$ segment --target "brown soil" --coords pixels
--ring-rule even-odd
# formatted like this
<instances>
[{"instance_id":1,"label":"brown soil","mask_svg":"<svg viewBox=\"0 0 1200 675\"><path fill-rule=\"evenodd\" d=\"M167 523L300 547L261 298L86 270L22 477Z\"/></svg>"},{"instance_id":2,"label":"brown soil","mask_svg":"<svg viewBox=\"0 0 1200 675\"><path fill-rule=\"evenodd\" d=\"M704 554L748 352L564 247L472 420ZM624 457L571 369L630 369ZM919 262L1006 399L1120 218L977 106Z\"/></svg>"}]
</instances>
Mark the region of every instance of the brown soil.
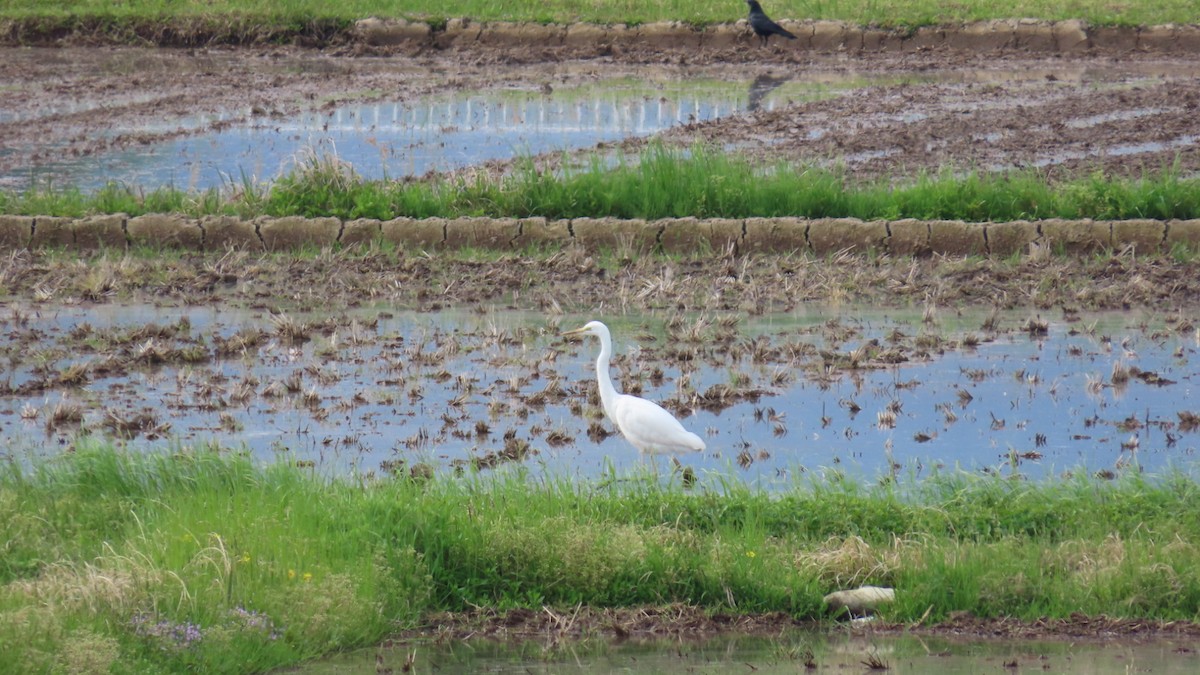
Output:
<instances>
[{"instance_id":1,"label":"brown soil","mask_svg":"<svg viewBox=\"0 0 1200 675\"><path fill-rule=\"evenodd\" d=\"M1081 614L1075 614L1065 619L1041 619L1034 621L1020 621L1006 618L994 619L984 619L968 615L958 615L938 624L925 627L910 627L902 625L884 625L876 629L886 631L908 631L953 636L1016 639L1058 638L1076 640L1105 640L1118 639L1125 640L1154 639L1170 637L1200 638L1200 624L1189 621L1164 622L1104 617L1092 617Z\"/></svg>"},{"instance_id":2,"label":"brown soil","mask_svg":"<svg viewBox=\"0 0 1200 675\"><path fill-rule=\"evenodd\" d=\"M373 49L356 43L323 52L275 47L238 49L42 48L0 48L0 88L6 92L0 124L0 172L11 172L47 161L136 146L237 125L252 117L282 118L305 109L328 108L349 100L406 99L449 89L498 87L540 89L622 75L643 78L650 69L673 74L699 74L731 80L752 80L752 99L791 78L814 83L858 76L869 83L849 90L822 92L822 99L681 128L664 135L669 141L685 144L698 141L737 146L762 157L844 164L853 178L940 169L1048 166L1061 173L1101 168L1127 174L1177 163L1184 174L1199 170L1200 83L1194 78L1200 55L1131 52L1118 57L1082 54L1037 54L1008 50L980 53L945 48L910 52L827 53L784 49L656 49L643 45L590 57L561 60L575 53L560 48L523 46L500 49L420 49L363 56Z\"/></svg>"},{"instance_id":3,"label":"brown soil","mask_svg":"<svg viewBox=\"0 0 1200 675\"><path fill-rule=\"evenodd\" d=\"M754 77L759 92L789 77L843 81L849 74L872 83L811 101L676 129L664 135L669 142L734 144L765 158L842 162L852 178L958 167L1029 166L1060 160L1049 172L1062 174L1099 167L1119 173L1177 164L1184 174L1200 170L1200 153L1185 140L1200 137L1200 83L1194 78L1200 56L1132 53L1123 56L1045 55L1008 51L980 54L944 49L905 53L825 54L807 51L715 49L697 51L636 49L557 64L553 48L419 50L415 53L356 56L361 44L324 52L289 48L163 50L131 48L0 49L0 89L7 91L0 123L0 172L22 169L46 160L128 147L235 125L252 116L279 117L348 100L406 98L456 88L564 86L619 75L694 72L734 80ZM539 308L604 307L606 303L753 312L785 310L805 301L852 300L885 304L925 303L1110 309L1141 306L1169 310L1200 305L1200 279L1193 264L1129 255L1116 260L1024 259L1014 266L997 261L879 260L866 267L854 258L816 265L800 257L716 258L661 267L658 261L629 260L619 254L617 266L575 252L541 264L436 263L417 256L396 265L389 255L292 261L283 266L219 262L221 283L213 283L213 260L200 255L138 265L167 267L161 274L114 275L104 294L72 287L77 278L34 252L5 260L5 274L11 293L60 288L59 296L107 299L141 292L191 302L202 299L256 303L273 296L302 304L340 296L348 303L370 298L409 302L430 309L453 304L505 302ZM664 281L660 293L644 285L657 277ZM145 282L165 277L175 280L162 287Z\"/></svg>"},{"instance_id":4,"label":"brown soil","mask_svg":"<svg viewBox=\"0 0 1200 675\"><path fill-rule=\"evenodd\" d=\"M652 256L599 258L576 248L534 259L512 255L482 260L451 255L425 256L421 251L402 256L353 250L305 259L276 254L250 254L243 251L158 257L110 252L64 256L46 251L20 251L0 257L0 278L8 295L42 302L105 303L129 299L180 304L230 304L287 311L384 303L431 312L447 308L503 307L551 312L673 311L759 314L791 311L810 303L836 306L849 303L888 307L989 307L1059 312L1070 319L1079 311L1142 308L1162 312L1182 331L1190 330L1200 301L1200 263L1122 253L1111 257L1027 257L1016 261L938 256L913 259L881 257L866 265L858 255L816 260L803 255L725 255L673 260Z\"/></svg>"},{"instance_id":5,"label":"brown soil","mask_svg":"<svg viewBox=\"0 0 1200 675\"><path fill-rule=\"evenodd\" d=\"M478 638L506 640L550 639L578 639L590 637L606 637L618 639L701 638L723 633L771 636L790 629L820 628L823 624L798 621L784 613L750 614L711 613L695 606L670 605L627 609L593 609L585 607L534 610L520 609L502 613L486 610L429 616L424 626L397 634L391 642L400 643L420 638L440 640ZM1163 622L1088 616L1079 614L1065 619L1040 619L1032 622L1012 619L987 619L966 615L958 615L934 625L893 624L880 621L854 625L854 630L885 634L906 633L968 638L1027 639L1111 640L1134 641L1170 638L1200 639L1200 624L1186 621Z\"/></svg>"},{"instance_id":6,"label":"brown soil","mask_svg":"<svg viewBox=\"0 0 1200 675\"><path fill-rule=\"evenodd\" d=\"M1111 174L1130 175L1159 171L1174 164L1186 175L1200 170L1200 83L1182 62L1154 61L1117 63L1100 60L1043 59L1025 62L999 61L1001 69L1019 68L1021 75L998 71L996 62L986 65L971 58L959 63L934 58L929 67L950 70L963 79L957 82L921 82L919 72L910 73L911 80L874 86L848 94L735 118L690 125L664 134L672 142L686 144L711 140L735 145L764 158L805 162L818 161L844 167L853 179L866 179L940 170L1041 169L1052 177L1067 177L1098 170Z\"/></svg>"}]
</instances>

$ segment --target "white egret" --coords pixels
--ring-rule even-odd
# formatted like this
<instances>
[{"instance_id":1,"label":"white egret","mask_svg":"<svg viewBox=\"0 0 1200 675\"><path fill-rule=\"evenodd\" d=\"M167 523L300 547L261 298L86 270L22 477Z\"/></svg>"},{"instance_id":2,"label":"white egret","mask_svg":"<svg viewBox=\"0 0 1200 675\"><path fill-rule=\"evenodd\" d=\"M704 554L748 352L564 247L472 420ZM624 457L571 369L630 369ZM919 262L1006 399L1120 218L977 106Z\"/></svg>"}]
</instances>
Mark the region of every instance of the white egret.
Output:
<instances>
[{"instance_id":1,"label":"white egret","mask_svg":"<svg viewBox=\"0 0 1200 675\"><path fill-rule=\"evenodd\" d=\"M593 335L599 338L601 347L596 363L597 377L601 401L606 415L616 426L625 438L640 451L649 453L660 452L702 451L706 448L704 441L697 435L686 430L676 418L658 404L639 397L617 393L608 374L612 349L611 335L606 325L598 321L590 321L581 328L565 332L564 336L579 335Z\"/></svg>"}]
</instances>

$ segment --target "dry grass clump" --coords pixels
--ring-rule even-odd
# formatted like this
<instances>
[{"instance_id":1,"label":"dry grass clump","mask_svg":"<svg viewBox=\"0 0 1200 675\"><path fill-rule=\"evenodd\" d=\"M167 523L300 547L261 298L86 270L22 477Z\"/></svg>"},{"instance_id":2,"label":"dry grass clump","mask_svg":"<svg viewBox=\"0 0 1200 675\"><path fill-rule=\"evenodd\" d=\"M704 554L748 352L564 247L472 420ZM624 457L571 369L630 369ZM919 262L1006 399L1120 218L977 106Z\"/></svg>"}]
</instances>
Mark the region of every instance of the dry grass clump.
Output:
<instances>
[{"instance_id":1,"label":"dry grass clump","mask_svg":"<svg viewBox=\"0 0 1200 675\"><path fill-rule=\"evenodd\" d=\"M46 420L46 427L47 431L52 431L62 426L69 425L76 425L82 423L83 419L83 408L81 404L73 400L68 399L64 397L56 403Z\"/></svg>"},{"instance_id":2,"label":"dry grass clump","mask_svg":"<svg viewBox=\"0 0 1200 675\"><path fill-rule=\"evenodd\" d=\"M170 422L161 422L157 414L153 409L147 408L137 411L120 410L115 408L106 408L103 417L103 426L115 435L125 438L134 438L142 434L152 439L160 436L169 432L171 428Z\"/></svg>"},{"instance_id":3,"label":"dry grass clump","mask_svg":"<svg viewBox=\"0 0 1200 675\"><path fill-rule=\"evenodd\" d=\"M1128 556L1127 543L1120 535L1112 534L1099 542L1079 540L1065 541L1046 552L1046 562L1048 566L1058 567L1077 579L1080 585L1087 586L1104 583L1116 574Z\"/></svg>"},{"instance_id":4,"label":"dry grass clump","mask_svg":"<svg viewBox=\"0 0 1200 675\"><path fill-rule=\"evenodd\" d=\"M23 596L58 613L71 613L83 611L94 615L113 610L120 612L131 610L135 605L144 599L145 584L138 581L139 577L152 578L156 576L152 571L143 569L136 572L109 565L103 565L58 563L50 565L36 578L13 581L5 587L6 591L14 596Z\"/></svg>"},{"instance_id":5,"label":"dry grass clump","mask_svg":"<svg viewBox=\"0 0 1200 675\"><path fill-rule=\"evenodd\" d=\"M47 565L38 577L14 580L0 588L0 595L8 606L21 606L17 610L0 612L0 642L10 641L23 647L15 653L0 657L1 669L12 668L11 672L108 673L122 656L118 639L83 627L68 629L86 617L103 620L107 617L126 615L146 600L149 588L158 583L159 575L148 570L123 569L123 558L103 557L95 564L58 563Z\"/></svg>"},{"instance_id":6,"label":"dry grass clump","mask_svg":"<svg viewBox=\"0 0 1200 675\"><path fill-rule=\"evenodd\" d=\"M1166 593L1183 590L1182 575L1191 576L1191 571L1185 569L1196 556L1198 550L1194 544L1178 536L1161 546L1149 548L1115 533L1098 542L1075 540L1063 542L1046 554L1047 566L1058 567L1070 575L1080 588L1125 588L1126 602L1137 603L1144 586L1154 585L1153 592Z\"/></svg>"},{"instance_id":7,"label":"dry grass clump","mask_svg":"<svg viewBox=\"0 0 1200 675\"><path fill-rule=\"evenodd\" d=\"M239 356L256 348L267 341L268 335L264 332L256 328L250 328L237 331L227 338L219 335L213 335L216 354L222 357Z\"/></svg>"},{"instance_id":8,"label":"dry grass clump","mask_svg":"<svg viewBox=\"0 0 1200 675\"><path fill-rule=\"evenodd\" d=\"M889 547L873 546L861 537L853 536L847 538L831 537L814 549L797 553L795 563L800 570L816 577L829 587L849 588L868 583L889 583L901 564L910 545L901 539L894 537Z\"/></svg>"},{"instance_id":9,"label":"dry grass clump","mask_svg":"<svg viewBox=\"0 0 1200 675\"><path fill-rule=\"evenodd\" d=\"M1124 360L1119 360L1113 363L1110 379L1113 386L1118 387L1128 384L1131 377L1131 371L1129 366Z\"/></svg>"}]
</instances>

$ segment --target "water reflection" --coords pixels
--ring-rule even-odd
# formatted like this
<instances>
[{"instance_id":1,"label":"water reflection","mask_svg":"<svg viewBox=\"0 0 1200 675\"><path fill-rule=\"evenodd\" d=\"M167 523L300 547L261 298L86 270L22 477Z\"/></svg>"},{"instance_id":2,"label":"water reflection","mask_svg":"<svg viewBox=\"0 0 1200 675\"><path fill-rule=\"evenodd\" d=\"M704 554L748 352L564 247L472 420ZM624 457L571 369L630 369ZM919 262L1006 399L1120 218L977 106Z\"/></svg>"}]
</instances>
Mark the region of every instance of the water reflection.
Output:
<instances>
[{"instance_id":1,"label":"water reflection","mask_svg":"<svg viewBox=\"0 0 1200 675\"><path fill-rule=\"evenodd\" d=\"M418 314L377 308L330 316L191 307L39 305L15 309L0 321L8 395L0 399L0 440L8 454L55 453L81 430L127 437L135 448L210 442L246 448L259 458L313 463L328 472L402 470L422 462L447 470L516 463L538 472L586 477L651 464L669 473L672 457L642 457L612 430L593 395L595 345L563 342L558 319L518 312ZM674 458L697 472L733 473L758 486L784 486L813 473L841 472L867 480L923 476L946 469L1043 477L1074 469L1105 473L1193 467L1197 433L1181 416L1194 398L1196 339L1183 325L1158 326L1126 313L1044 323L1045 333L1029 329L1027 315L946 317L932 327L919 316L870 311L833 312L812 308L800 313L760 317L742 324L703 318L607 317L617 343L613 374L624 390L666 404L707 440L709 451ZM63 406L77 409L81 420L56 421ZM584 320L567 316L560 327L573 328Z\"/></svg>"},{"instance_id":2,"label":"water reflection","mask_svg":"<svg viewBox=\"0 0 1200 675\"><path fill-rule=\"evenodd\" d=\"M378 96L377 92L338 91L350 71L386 70L393 75L428 82L449 93L419 98L349 105L284 117L250 106L183 115L169 114L150 120L143 114L120 116L102 132L66 121L99 109L137 108L161 99L163 91L100 92L77 100L58 100L39 91L39 106L13 106L0 99L0 123L19 124L64 117L47 137L0 148L12 161L0 175L0 186L19 190L33 183L74 186L90 191L114 180L149 190L163 185L192 190L242 185L243 180L269 182L313 154L335 154L368 178L400 177L465 167L521 154L582 148L745 111L772 110L785 105L898 84L944 83L951 99L958 88L999 83L1021 96L1037 96L1063 86L1127 87L1194 75L1188 65L1161 61L1032 63L1007 62L914 72L841 56L819 59L804 69L738 65L625 67L612 64L547 64L495 67L496 82L523 83L519 88L456 89L454 71L404 59L361 60L296 54L250 63L267 75L277 71L318 72L327 76L331 97ZM148 83L160 82L163 72L184 81L193 76L247 68L235 55L193 54L182 56L129 48L82 56L67 50L33 49L8 54L19 61L64 61L71 72L120 73L134 79L149 71ZM1126 154L1196 146L1195 133L1120 146L1112 151ZM830 132L830 119L807 120L799 132L816 139ZM1110 116L1083 116L1068 123L1081 128L1120 120ZM864 112L854 124L868 126L893 120L888 114ZM116 143L116 149L93 155L92 134ZM1147 108L1121 114L1123 120L1150 117L1157 111ZM871 159L869 154L843 157L847 165ZM595 68L603 68L605 79L594 80Z\"/></svg>"},{"instance_id":3,"label":"water reflection","mask_svg":"<svg viewBox=\"0 0 1200 675\"><path fill-rule=\"evenodd\" d=\"M1124 675L1129 672L1192 673L1196 667L1195 651L1186 645L1170 641L1142 642L1076 642L1041 640L952 640L934 636L927 637L787 631L776 637L723 636L705 640L637 640L609 641L600 637L581 641L501 642L482 640L410 644L359 651L305 666L297 671L309 675L355 672L391 667L398 673L412 654L414 672L464 673L495 672L657 673L662 672L714 673L879 672L902 674L973 675L982 671L1017 672L1086 673L1090 675Z\"/></svg>"},{"instance_id":4,"label":"water reflection","mask_svg":"<svg viewBox=\"0 0 1200 675\"><path fill-rule=\"evenodd\" d=\"M634 81L622 77L583 87L545 88L541 91L519 90L464 91L413 101L392 101L343 106L330 111L311 111L285 119L252 116L248 124L229 125L225 119L240 112L173 122L139 129L143 133L181 131L210 127L217 130L88 157L46 164L35 173L91 191L113 180L150 189L167 185L191 191L276 178L313 154L332 155L352 164L360 174L369 179L421 175L431 171L444 171L517 156L590 147L600 143L650 135L675 125L718 118L747 109L746 87L742 83L701 80ZM771 108L785 101L781 96L751 93L753 109Z\"/></svg>"},{"instance_id":5,"label":"water reflection","mask_svg":"<svg viewBox=\"0 0 1200 675\"><path fill-rule=\"evenodd\" d=\"M749 93L747 107L747 112L752 112L771 109L769 95L789 79L782 77L774 76L764 73L756 76L749 86Z\"/></svg>"}]
</instances>

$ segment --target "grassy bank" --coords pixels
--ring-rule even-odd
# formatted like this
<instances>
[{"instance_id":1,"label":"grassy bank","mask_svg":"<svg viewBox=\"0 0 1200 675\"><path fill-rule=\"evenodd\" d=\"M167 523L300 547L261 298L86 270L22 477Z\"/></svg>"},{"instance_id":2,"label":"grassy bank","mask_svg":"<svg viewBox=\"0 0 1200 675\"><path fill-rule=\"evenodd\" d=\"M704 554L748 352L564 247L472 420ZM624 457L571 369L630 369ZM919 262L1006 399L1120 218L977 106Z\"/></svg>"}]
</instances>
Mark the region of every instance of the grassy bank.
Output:
<instances>
[{"instance_id":1,"label":"grassy bank","mask_svg":"<svg viewBox=\"0 0 1200 675\"><path fill-rule=\"evenodd\" d=\"M32 189L21 192L0 192L0 214L80 217L93 214L178 212L195 217L220 214L254 217L259 215L387 219L467 216L572 218L583 217L645 218L854 217L866 220L914 218L993 222L1055 218L1098 220L1200 218L1200 178L1183 178L1171 169L1134 179L1099 174L1053 183L1034 170L1009 173L924 175L899 186L884 182L852 183L838 171L783 163L763 169L738 156L697 148L687 153L654 147L612 169L598 158L588 167L560 173L538 169L527 164L505 178L440 178L425 182L366 181L332 158L315 158L270 185L246 183L196 194L167 188L148 192L116 183L92 194L70 189Z\"/></svg>"},{"instance_id":2,"label":"grassy bank","mask_svg":"<svg viewBox=\"0 0 1200 675\"><path fill-rule=\"evenodd\" d=\"M285 464L262 468L235 454L183 451L147 458L90 442L30 472L9 464L0 480L0 637L5 668L15 672L112 668L114 672L243 672L276 667L348 647L370 644L432 612L473 608L614 607L683 602L719 611L782 611L804 620L822 616L821 594L869 582L899 588L898 602L886 612L894 620L938 619L963 609L983 616L1064 617L1074 612L1171 620L1200 618L1200 569L1195 566L1200 530L1200 490L1190 478L1126 476L1110 483L1083 477L1051 484L959 476L927 481L902 491L894 486L863 488L835 478L814 479L782 494L766 495L714 477L688 489L633 477L595 482L484 476L369 481L325 480Z\"/></svg>"},{"instance_id":3,"label":"grassy bank","mask_svg":"<svg viewBox=\"0 0 1200 675\"><path fill-rule=\"evenodd\" d=\"M423 20L442 26L448 18L465 17L481 21L587 22L637 24L658 21L683 21L698 25L733 22L747 14L741 0L720 0L581 3L575 0L548 0L544 2L499 3L488 0L466 0L449 5L431 0L346 0L337 4L312 0L268 0L249 7L243 2L217 0L201 3L179 3L166 0L131 0L120 3L81 0L47 3L36 0L12 0L0 6L0 20L16 21L30 28L61 28L108 33L115 36L170 31L173 25L183 30L214 30L229 37L307 35L320 37L349 27L357 19L369 16ZM1145 25L1194 22L1198 12L1196 0L1169 0L1152 3L1115 4L1090 0L1068 3L1032 0L1015 3L997 3L973 0L949 5L928 0L900 0L888 3L884 12L877 3L862 0L816 3L795 0L767 2L767 11L776 18L841 20L867 26L904 27L1010 18L1030 18L1046 20L1082 19L1094 25Z\"/></svg>"}]
</instances>

